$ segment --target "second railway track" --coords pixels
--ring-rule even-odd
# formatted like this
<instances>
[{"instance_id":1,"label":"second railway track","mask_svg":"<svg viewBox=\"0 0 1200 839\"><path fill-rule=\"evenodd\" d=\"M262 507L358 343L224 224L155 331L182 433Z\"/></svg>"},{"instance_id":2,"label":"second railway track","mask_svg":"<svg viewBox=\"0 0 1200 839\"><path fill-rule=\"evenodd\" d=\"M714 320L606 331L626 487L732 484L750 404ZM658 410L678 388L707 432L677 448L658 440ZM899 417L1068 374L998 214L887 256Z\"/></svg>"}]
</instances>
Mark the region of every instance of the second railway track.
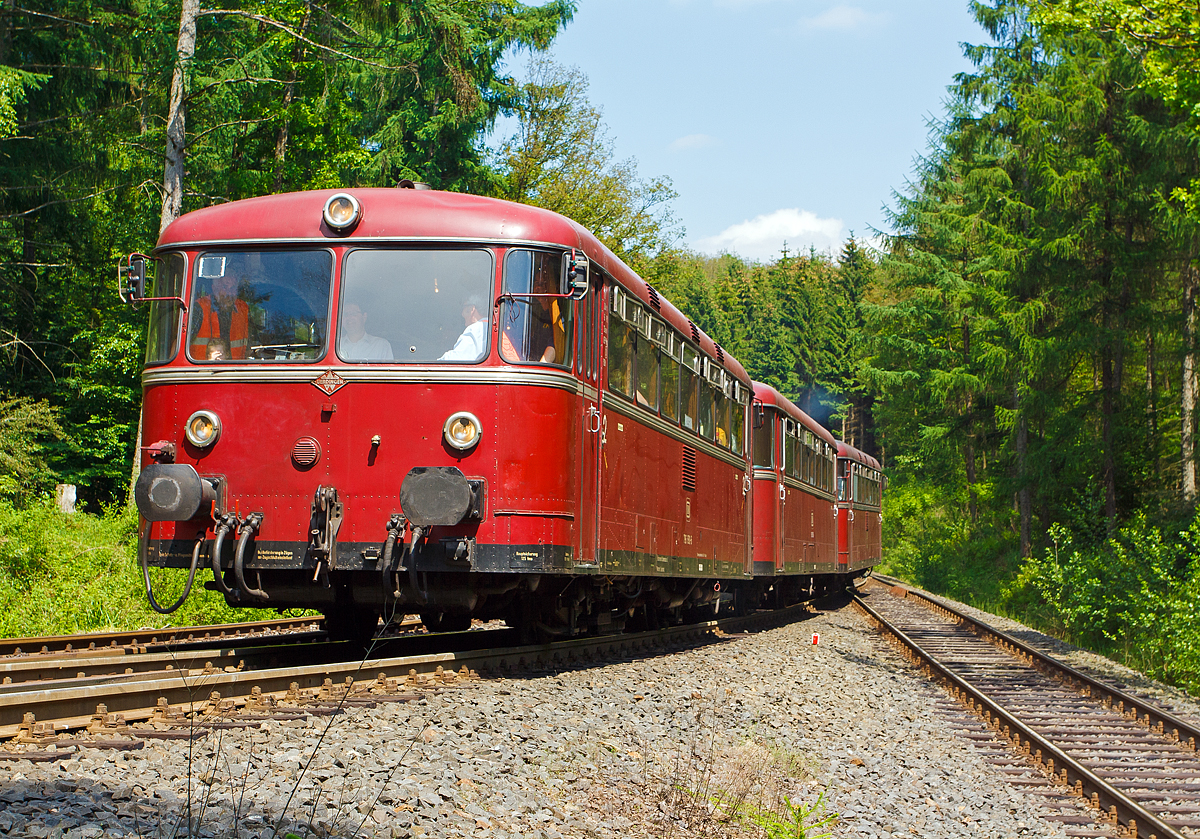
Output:
<instances>
[{"instance_id":1,"label":"second railway track","mask_svg":"<svg viewBox=\"0 0 1200 839\"><path fill-rule=\"evenodd\" d=\"M1175 839L1200 836L1200 759L1195 748L1200 741L1200 724L1177 717L1154 704L1093 679L940 602L904 588L873 583L860 592L858 604L903 646L910 657L985 721L995 737L1032 759L1060 792L1087 801L1123 836Z\"/></svg>"}]
</instances>

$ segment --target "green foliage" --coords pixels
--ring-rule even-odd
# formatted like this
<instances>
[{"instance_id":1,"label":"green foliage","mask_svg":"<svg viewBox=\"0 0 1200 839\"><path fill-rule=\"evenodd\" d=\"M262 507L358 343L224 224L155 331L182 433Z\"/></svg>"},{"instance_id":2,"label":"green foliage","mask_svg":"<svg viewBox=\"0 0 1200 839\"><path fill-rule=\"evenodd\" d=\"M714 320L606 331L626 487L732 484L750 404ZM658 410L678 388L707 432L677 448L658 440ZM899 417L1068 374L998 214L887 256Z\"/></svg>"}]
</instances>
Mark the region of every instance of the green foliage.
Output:
<instances>
[{"instance_id":1,"label":"green foliage","mask_svg":"<svg viewBox=\"0 0 1200 839\"><path fill-rule=\"evenodd\" d=\"M136 560L137 512L123 505L108 509L103 515L60 513L49 498L19 508L0 498L0 637L16 637L149 627L182 626L266 619L275 616L269 610L230 609L219 594L203 590L200 577L185 605L168 617L153 612L146 602L140 570ZM172 602L182 591L186 575L173 570L153 573L156 597L162 602Z\"/></svg>"},{"instance_id":2,"label":"green foliage","mask_svg":"<svg viewBox=\"0 0 1200 839\"><path fill-rule=\"evenodd\" d=\"M530 78L521 88L512 110L519 119L519 129L496 152L499 177L493 192L498 197L543 207L561 213L588 228L627 263L647 260L675 242L681 233L667 206L676 196L668 179L642 180L635 159L617 160L599 109L587 101L587 80L579 70L564 68L544 58L532 62Z\"/></svg>"},{"instance_id":3,"label":"green foliage","mask_svg":"<svg viewBox=\"0 0 1200 839\"><path fill-rule=\"evenodd\" d=\"M0 398L0 499L22 501L31 493L46 489L54 483L55 474L48 466L44 455L47 441L63 437L56 410L44 401L37 401L24 397L8 398Z\"/></svg>"},{"instance_id":4,"label":"green foliage","mask_svg":"<svg viewBox=\"0 0 1200 839\"><path fill-rule=\"evenodd\" d=\"M839 816L835 813L825 813L824 790L815 802L809 805L784 799L784 812L780 813L771 811L752 813L750 819L763 830L767 839L822 839L833 836L831 832L826 831L819 833L811 832L835 825Z\"/></svg>"},{"instance_id":5,"label":"green foliage","mask_svg":"<svg viewBox=\"0 0 1200 839\"><path fill-rule=\"evenodd\" d=\"M1118 658L1138 670L1200 693L1200 628L1195 619L1200 602L1200 516L1192 520L1184 529L1167 532L1140 513L1113 538L1098 545L1080 544L1068 528L1055 524L1050 530L1052 546L1024 563L1016 580L1007 588L1006 599L1011 605L1033 614L1038 621L1058 629L1068 640Z\"/></svg>"}]
</instances>

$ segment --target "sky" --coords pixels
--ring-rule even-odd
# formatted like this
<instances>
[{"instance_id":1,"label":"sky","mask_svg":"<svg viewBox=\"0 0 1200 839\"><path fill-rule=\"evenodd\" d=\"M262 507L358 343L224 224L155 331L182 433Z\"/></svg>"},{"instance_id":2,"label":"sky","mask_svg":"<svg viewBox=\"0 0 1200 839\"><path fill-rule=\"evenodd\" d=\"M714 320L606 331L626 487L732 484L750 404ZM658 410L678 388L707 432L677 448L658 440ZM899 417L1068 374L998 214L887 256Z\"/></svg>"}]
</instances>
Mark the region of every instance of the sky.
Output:
<instances>
[{"instance_id":1,"label":"sky","mask_svg":"<svg viewBox=\"0 0 1200 839\"><path fill-rule=\"evenodd\" d=\"M776 259L785 245L791 250L838 251L849 234L868 239L887 227L885 208L914 171L914 160L928 148L929 120L940 116L954 74L970 68L959 44L987 42L961 0L581 0L578 11L550 51L557 63L579 67L589 79L589 100L601 108L619 158L636 157L642 178L669 177L678 195L671 208L686 230L682 244L704 253L732 252L750 260ZM521 75L521 59L513 59L511 69Z\"/></svg>"}]
</instances>

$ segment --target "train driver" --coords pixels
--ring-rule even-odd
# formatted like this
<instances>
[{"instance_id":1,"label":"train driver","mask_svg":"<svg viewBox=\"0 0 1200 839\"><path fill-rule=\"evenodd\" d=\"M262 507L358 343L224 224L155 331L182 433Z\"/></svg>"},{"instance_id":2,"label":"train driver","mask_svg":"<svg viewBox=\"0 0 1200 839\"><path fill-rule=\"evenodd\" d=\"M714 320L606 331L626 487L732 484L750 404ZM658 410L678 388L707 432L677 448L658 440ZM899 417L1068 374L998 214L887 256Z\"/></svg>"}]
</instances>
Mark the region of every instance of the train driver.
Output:
<instances>
[{"instance_id":1,"label":"train driver","mask_svg":"<svg viewBox=\"0 0 1200 839\"><path fill-rule=\"evenodd\" d=\"M489 321L485 316L486 304L482 296L474 294L465 299L461 313L465 323L465 328L452 348L439 357L439 361L478 361L482 359L486 350Z\"/></svg>"},{"instance_id":2,"label":"train driver","mask_svg":"<svg viewBox=\"0 0 1200 839\"><path fill-rule=\"evenodd\" d=\"M340 319L339 356L346 361L394 361L393 350L388 340L366 333L365 326L368 315L361 305L355 302L347 302L343 307Z\"/></svg>"},{"instance_id":3,"label":"train driver","mask_svg":"<svg viewBox=\"0 0 1200 839\"><path fill-rule=\"evenodd\" d=\"M246 358L249 340L250 316L249 305L237 295L239 283L231 271L214 278L212 285L212 294L199 297L192 319L192 337L189 344L189 352L192 358L198 360L241 360Z\"/></svg>"}]
</instances>

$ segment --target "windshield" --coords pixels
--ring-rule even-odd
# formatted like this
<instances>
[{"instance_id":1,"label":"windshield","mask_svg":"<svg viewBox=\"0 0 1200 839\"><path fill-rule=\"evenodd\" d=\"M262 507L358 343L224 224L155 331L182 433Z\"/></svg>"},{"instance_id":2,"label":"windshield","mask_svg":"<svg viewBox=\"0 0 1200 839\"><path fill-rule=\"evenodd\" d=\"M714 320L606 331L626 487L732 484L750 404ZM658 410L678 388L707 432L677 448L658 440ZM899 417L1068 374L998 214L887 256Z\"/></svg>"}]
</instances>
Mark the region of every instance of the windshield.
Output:
<instances>
[{"instance_id":1,"label":"windshield","mask_svg":"<svg viewBox=\"0 0 1200 839\"><path fill-rule=\"evenodd\" d=\"M315 360L324 354L332 270L332 255L326 251L229 251L204 253L197 259L189 314L188 355L194 361L215 363L252 361Z\"/></svg>"},{"instance_id":2,"label":"windshield","mask_svg":"<svg viewBox=\"0 0 1200 839\"><path fill-rule=\"evenodd\" d=\"M484 250L354 250L345 259L338 327L337 354L343 361L423 363L438 362L477 363L487 356L491 329L493 265L491 252Z\"/></svg>"}]
</instances>

